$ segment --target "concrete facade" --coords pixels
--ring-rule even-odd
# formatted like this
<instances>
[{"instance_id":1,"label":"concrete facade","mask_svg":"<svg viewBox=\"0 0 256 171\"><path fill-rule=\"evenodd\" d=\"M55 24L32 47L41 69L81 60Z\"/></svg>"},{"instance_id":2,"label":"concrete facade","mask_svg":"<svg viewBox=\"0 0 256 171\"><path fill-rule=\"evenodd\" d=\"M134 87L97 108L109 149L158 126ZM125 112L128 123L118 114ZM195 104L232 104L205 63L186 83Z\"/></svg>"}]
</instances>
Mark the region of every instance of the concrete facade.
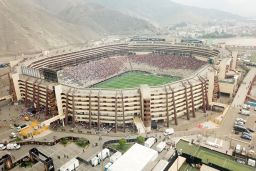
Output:
<instances>
[{"instance_id":1,"label":"concrete facade","mask_svg":"<svg viewBox=\"0 0 256 171\"><path fill-rule=\"evenodd\" d=\"M90 128L96 125L99 129L104 124L111 124L116 130L120 128L124 130L127 124L132 124L135 116L139 116L143 122L146 130L150 130L152 121L163 122L168 128L170 121L174 120L174 124L178 124L178 118L185 115L188 120L192 117L196 117L195 111L201 108L205 112L212 97L212 93L213 87L208 85L213 83L214 73L209 77L208 73L214 69L208 65L194 73L190 77L172 84L168 84L156 87L142 86L140 88L117 90L91 89L87 88L79 89L62 85L44 80L37 77L31 77L31 74L27 75L23 75L24 73L17 73L12 75L16 94L18 100L24 100L26 106L32 103L38 110L41 106L45 106L47 115L57 118L65 118L66 124L70 117L74 125L77 122L87 122ZM54 57L48 57L30 61L26 61L26 68L32 68L32 75L38 76L38 72L41 68L46 67L57 69L67 65L88 60L96 58L97 59L120 53L125 53L129 51L137 52L146 51L157 53L178 53L184 51L198 55L207 56L216 56L219 52L203 48L194 47L176 46L168 44L119 44L100 47L78 52L74 52L79 58L75 61L73 54L65 54ZM70 58L74 59L71 62Z\"/></svg>"}]
</instances>

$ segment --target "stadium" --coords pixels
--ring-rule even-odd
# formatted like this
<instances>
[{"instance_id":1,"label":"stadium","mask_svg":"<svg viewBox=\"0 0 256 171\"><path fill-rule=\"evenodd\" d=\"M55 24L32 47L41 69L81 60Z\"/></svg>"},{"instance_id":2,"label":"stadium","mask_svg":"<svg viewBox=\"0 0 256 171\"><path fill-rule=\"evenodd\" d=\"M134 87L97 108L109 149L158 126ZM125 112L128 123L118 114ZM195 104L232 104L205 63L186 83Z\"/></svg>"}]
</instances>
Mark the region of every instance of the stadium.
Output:
<instances>
[{"instance_id":1,"label":"stadium","mask_svg":"<svg viewBox=\"0 0 256 171\"><path fill-rule=\"evenodd\" d=\"M123 131L130 126L135 125L139 132L150 131L153 122L160 123L167 127L172 123L177 125L179 122L179 118L185 116L188 120L192 117L196 117L196 111L201 109L205 112L214 97L214 68L207 62L209 58L213 58L219 56L219 51L205 47L199 47L174 44L161 40L153 39L155 40L132 40L122 43L116 43L87 48L73 52L65 51L59 51L54 56L45 52L41 54L16 63L11 76L14 93L14 99L18 101L23 101L26 107L34 106L37 111L42 110L42 108L50 119L45 121L44 124L49 125L56 121L63 121L63 124L70 124L74 126L78 123L82 122L86 124L89 129L94 128L101 128L106 125L113 127L115 131L121 130Z\"/></svg>"}]
</instances>

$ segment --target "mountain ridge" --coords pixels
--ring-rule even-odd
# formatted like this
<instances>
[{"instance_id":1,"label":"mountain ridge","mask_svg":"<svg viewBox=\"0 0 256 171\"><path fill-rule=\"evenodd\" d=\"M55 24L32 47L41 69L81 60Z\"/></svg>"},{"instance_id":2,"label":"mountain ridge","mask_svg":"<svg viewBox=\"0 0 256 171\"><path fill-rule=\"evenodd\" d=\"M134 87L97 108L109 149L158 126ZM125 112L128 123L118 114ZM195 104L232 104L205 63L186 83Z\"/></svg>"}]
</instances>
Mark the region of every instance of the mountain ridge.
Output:
<instances>
[{"instance_id":1,"label":"mountain ridge","mask_svg":"<svg viewBox=\"0 0 256 171\"><path fill-rule=\"evenodd\" d=\"M205 23L216 20L219 21L227 19L233 19L242 20L243 18L235 15L214 10L203 9L181 5L168 0L137 0L132 2L129 0L27 0L23 1L19 0L0 0L0 18L1 22L0 29L0 55L16 53L21 53L29 51L39 51L46 49L67 46L71 44L76 44L85 43L92 40L96 40L111 35L128 35L155 34L159 28L182 22L191 23Z\"/></svg>"}]
</instances>

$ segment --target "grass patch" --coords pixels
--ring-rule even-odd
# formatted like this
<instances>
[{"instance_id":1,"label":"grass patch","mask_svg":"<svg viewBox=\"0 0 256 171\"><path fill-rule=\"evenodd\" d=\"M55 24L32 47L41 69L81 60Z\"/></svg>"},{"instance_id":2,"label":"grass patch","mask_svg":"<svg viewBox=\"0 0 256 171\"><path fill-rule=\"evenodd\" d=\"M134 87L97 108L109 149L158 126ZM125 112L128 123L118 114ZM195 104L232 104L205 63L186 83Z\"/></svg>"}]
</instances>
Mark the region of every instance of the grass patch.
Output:
<instances>
[{"instance_id":1,"label":"grass patch","mask_svg":"<svg viewBox=\"0 0 256 171\"><path fill-rule=\"evenodd\" d=\"M82 148L85 148L89 143L89 141L87 139L83 138L79 138L79 139L75 141L76 145L77 145Z\"/></svg>"},{"instance_id":2,"label":"grass patch","mask_svg":"<svg viewBox=\"0 0 256 171\"><path fill-rule=\"evenodd\" d=\"M112 78L108 80L104 81L93 86L93 87L98 88L107 88L114 89L131 88L138 87L143 84L146 84L150 86L155 86L177 81L181 79L181 77L166 76L162 75L157 75L145 72L137 71L130 71Z\"/></svg>"},{"instance_id":3,"label":"grass patch","mask_svg":"<svg viewBox=\"0 0 256 171\"><path fill-rule=\"evenodd\" d=\"M60 140L60 144L64 145L65 147L69 142L70 144L70 140L67 138L63 138Z\"/></svg>"},{"instance_id":4,"label":"grass patch","mask_svg":"<svg viewBox=\"0 0 256 171\"><path fill-rule=\"evenodd\" d=\"M22 139L20 137L16 137L15 140L16 142L20 142Z\"/></svg>"},{"instance_id":5,"label":"grass patch","mask_svg":"<svg viewBox=\"0 0 256 171\"><path fill-rule=\"evenodd\" d=\"M224 154L219 153L215 151L210 150L206 148L195 145L193 144L191 145L190 146L188 142L182 140L181 139L177 145L177 149L179 150L182 149L182 152L195 156L202 159L204 163L213 163L220 166L231 170L240 171L252 171L253 169L253 168L247 165L240 164L235 161L232 156L231 156Z\"/></svg>"},{"instance_id":6,"label":"grass patch","mask_svg":"<svg viewBox=\"0 0 256 171\"><path fill-rule=\"evenodd\" d=\"M112 144L111 147L121 152L121 153L125 153L130 147L134 145L133 143L127 143L122 147L124 148L120 148L120 145L118 144Z\"/></svg>"}]
</instances>

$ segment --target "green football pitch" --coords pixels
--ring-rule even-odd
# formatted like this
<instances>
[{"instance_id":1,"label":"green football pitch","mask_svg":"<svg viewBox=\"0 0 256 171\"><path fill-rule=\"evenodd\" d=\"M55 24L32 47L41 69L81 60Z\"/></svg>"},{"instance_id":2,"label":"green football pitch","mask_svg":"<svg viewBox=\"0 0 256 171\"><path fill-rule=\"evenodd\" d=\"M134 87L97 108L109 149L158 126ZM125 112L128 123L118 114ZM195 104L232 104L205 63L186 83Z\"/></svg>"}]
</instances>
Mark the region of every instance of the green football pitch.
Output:
<instances>
[{"instance_id":1,"label":"green football pitch","mask_svg":"<svg viewBox=\"0 0 256 171\"><path fill-rule=\"evenodd\" d=\"M237 163L231 156L224 154L202 147L196 145L190 144L188 142L181 140L180 140L177 145L177 149L180 150L182 149L182 152L201 158L204 163L212 163L227 169L237 171L252 171L255 169L249 166ZM184 167L181 168L180 171L193 171L194 169L190 166L187 164L185 164Z\"/></svg>"},{"instance_id":2,"label":"green football pitch","mask_svg":"<svg viewBox=\"0 0 256 171\"><path fill-rule=\"evenodd\" d=\"M150 86L155 86L164 84L177 81L181 79L181 77L165 76L161 75L157 75L145 72L137 71L131 71L114 77L100 83L94 85L93 87L96 88L107 88L114 89L131 88L138 87L143 84L146 84Z\"/></svg>"}]
</instances>

